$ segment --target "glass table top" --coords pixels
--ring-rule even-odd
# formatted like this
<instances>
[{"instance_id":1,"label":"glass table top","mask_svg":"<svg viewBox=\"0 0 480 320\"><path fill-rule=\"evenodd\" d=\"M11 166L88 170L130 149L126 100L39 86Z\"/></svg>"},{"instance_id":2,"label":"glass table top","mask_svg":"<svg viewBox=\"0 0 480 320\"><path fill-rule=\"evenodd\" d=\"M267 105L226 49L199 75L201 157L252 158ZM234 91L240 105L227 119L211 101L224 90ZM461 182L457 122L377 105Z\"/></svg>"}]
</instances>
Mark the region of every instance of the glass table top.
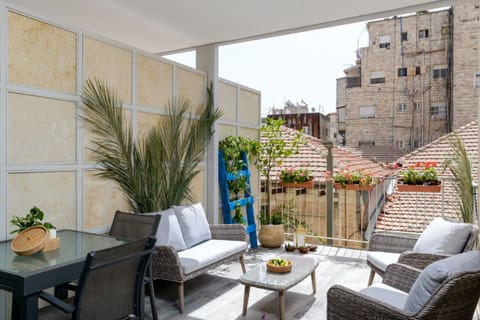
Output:
<instances>
[{"instance_id":1,"label":"glass table top","mask_svg":"<svg viewBox=\"0 0 480 320\"><path fill-rule=\"evenodd\" d=\"M84 259L88 252L107 248L119 245L127 242L126 240L122 240L98 234L89 233L71 230L60 230L57 234L60 239L60 248L55 250L36 253L30 256L19 256L14 253L11 248L11 240L0 242L0 271L16 274L21 276L33 273L77 260Z\"/></svg>"},{"instance_id":2,"label":"glass table top","mask_svg":"<svg viewBox=\"0 0 480 320\"><path fill-rule=\"evenodd\" d=\"M315 270L319 263L318 259L313 257L295 256L289 255L279 256L284 259L292 261L292 270L287 273L274 273L266 271L266 261L260 263L253 268L249 270L239 278L241 283L256 287L279 291L288 289L303 280Z\"/></svg>"}]
</instances>

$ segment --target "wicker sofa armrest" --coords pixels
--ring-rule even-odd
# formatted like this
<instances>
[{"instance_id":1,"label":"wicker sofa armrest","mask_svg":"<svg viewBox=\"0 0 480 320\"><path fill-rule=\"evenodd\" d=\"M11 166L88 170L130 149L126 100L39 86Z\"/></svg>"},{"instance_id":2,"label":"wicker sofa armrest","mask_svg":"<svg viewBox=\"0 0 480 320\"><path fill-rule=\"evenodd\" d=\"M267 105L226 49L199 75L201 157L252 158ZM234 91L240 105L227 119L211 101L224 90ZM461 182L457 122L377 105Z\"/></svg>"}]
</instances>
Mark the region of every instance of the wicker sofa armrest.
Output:
<instances>
[{"instance_id":1,"label":"wicker sofa armrest","mask_svg":"<svg viewBox=\"0 0 480 320\"><path fill-rule=\"evenodd\" d=\"M221 240L229 240L246 241L246 236L245 227L240 224L218 224L214 225L210 225L210 228L212 239Z\"/></svg>"},{"instance_id":2,"label":"wicker sofa armrest","mask_svg":"<svg viewBox=\"0 0 480 320\"><path fill-rule=\"evenodd\" d=\"M369 297L363 294L339 285L334 285L328 290L327 297L327 320L337 320L341 319L348 320L356 320L385 319L400 320L407 319L411 319L411 317L403 311L391 305L385 304L378 300Z\"/></svg>"},{"instance_id":3,"label":"wicker sofa armrest","mask_svg":"<svg viewBox=\"0 0 480 320\"><path fill-rule=\"evenodd\" d=\"M412 250L418 238L418 235L397 233L385 233L375 232L370 236L368 251L380 251L387 252L400 253L406 251Z\"/></svg>"},{"instance_id":4,"label":"wicker sofa armrest","mask_svg":"<svg viewBox=\"0 0 480 320\"><path fill-rule=\"evenodd\" d=\"M398 260L398 264L399 263L411 266L418 269L423 270L427 266L432 263L439 260L449 257L449 255L443 254L422 253L409 251L406 251L401 254Z\"/></svg>"},{"instance_id":5,"label":"wicker sofa armrest","mask_svg":"<svg viewBox=\"0 0 480 320\"><path fill-rule=\"evenodd\" d=\"M181 282L186 281L182 270L182 266L178 255L174 247L170 246L155 246L152 257L152 275L154 279L159 279L176 282Z\"/></svg>"},{"instance_id":6,"label":"wicker sofa armrest","mask_svg":"<svg viewBox=\"0 0 480 320\"><path fill-rule=\"evenodd\" d=\"M388 266L384 275L383 282L385 284L408 293L421 271L421 270L415 268L407 265L403 265L398 263L395 263Z\"/></svg>"}]
</instances>

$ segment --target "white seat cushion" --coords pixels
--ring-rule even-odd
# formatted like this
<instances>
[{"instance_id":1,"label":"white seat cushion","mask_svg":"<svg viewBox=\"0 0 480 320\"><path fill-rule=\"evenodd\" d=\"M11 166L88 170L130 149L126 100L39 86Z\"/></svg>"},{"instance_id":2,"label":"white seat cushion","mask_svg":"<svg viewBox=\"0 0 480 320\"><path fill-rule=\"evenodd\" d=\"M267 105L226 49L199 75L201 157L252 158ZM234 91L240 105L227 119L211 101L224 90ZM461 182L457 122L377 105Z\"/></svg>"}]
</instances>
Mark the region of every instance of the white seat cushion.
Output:
<instances>
[{"instance_id":1,"label":"white seat cushion","mask_svg":"<svg viewBox=\"0 0 480 320\"><path fill-rule=\"evenodd\" d=\"M247 245L244 241L221 240L211 239L213 240L206 241L188 249L178 253L184 274L189 274L212 263L225 258L233 254L247 250Z\"/></svg>"},{"instance_id":2,"label":"white seat cushion","mask_svg":"<svg viewBox=\"0 0 480 320\"><path fill-rule=\"evenodd\" d=\"M187 248L187 247L183 238L181 229L177 218L174 210L170 208L166 210L150 214L157 214L161 215L160 221L157 229L156 238L156 246L162 245L166 245L173 246L178 252Z\"/></svg>"},{"instance_id":3,"label":"white seat cushion","mask_svg":"<svg viewBox=\"0 0 480 320\"><path fill-rule=\"evenodd\" d=\"M395 253L376 251L368 251L367 254L367 261L374 265L376 267L384 272L385 272L388 265L397 262L399 257L400 257L400 253Z\"/></svg>"},{"instance_id":4,"label":"white seat cushion","mask_svg":"<svg viewBox=\"0 0 480 320\"><path fill-rule=\"evenodd\" d=\"M174 206L175 213L177 217L182 232L183 238L187 247L190 248L195 245L204 241L211 239L211 233L209 225L203 208L201 204L199 203L193 205L187 206Z\"/></svg>"},{"instance_id":5,"label":"white seat cushion","mask_svg":"<svg viewBox=\"0 0 480 320\"><path fill-rule=\"evenodd\" d=\"M364 289L360 290L360 293L364 294L370 297L383 302L387 303L400 309L403 309L406 301L408 297L408 294L402 291L382 283L376 283L371 286Z\"/></svg>"},{"instance_id":6,"label":"white seat cushion","mask_svg":"<svg viewBox=\"0 0 480 320\"><path fill-rule=\"evenodd\" d=\"M456 223L447 221L437 216L429 225L420 236L413 249L414 252L449 254L456 254L462 252L469 236L472 230L472 225L465 223Z\"/></svg>"}]
</instances>

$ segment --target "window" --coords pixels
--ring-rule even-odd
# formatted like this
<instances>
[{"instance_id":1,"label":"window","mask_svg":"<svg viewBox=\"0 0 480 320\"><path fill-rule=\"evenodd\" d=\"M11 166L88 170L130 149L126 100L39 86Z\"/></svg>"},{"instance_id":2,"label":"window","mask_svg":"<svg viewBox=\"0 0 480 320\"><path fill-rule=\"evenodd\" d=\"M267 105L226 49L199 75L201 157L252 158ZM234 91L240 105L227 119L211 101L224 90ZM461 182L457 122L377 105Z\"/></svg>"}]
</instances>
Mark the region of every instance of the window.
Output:
<instances>
[{"instance_id":1,"label":"window","mask_svg":"<svg viewBox=\"0 0 480 320\"><path fill-rule=\"evenodd\" d=\"M375 118L375 106L360 106L359 109L359 118Z\"/></svg>"},{"instance_id":2,"label":"window","mask_svg":"<svg viewBox=\"0 0 480 320\"><path fill-rule=\"evenodd\" d=\"M379 48L391 49L390 48L390 36L386 35L384 35L379 37Z\"/></svg>"},{"instance_id":3,"label":"window","mask_svg":"<svg viewBox=\"0 0 480 320\"><path fill-rule=\"evenodd\" d=\"M371 75L370 79L370 83L373 84L385 83L385 76L383 71L375 71L377 72L372 72Z\"/></svg>"},{"instance_id":4,"label":"window","mask_svg":"<svg viewBox=\"0 0 480 320\"><path fill-rule=\"evenodd\" d=\"M420 75L421 73L421 67L417 67L419 66L415 67L415 73L416 75Z\"/></svg>"},{"instance_id":5,"label":"window","mask_svg":"<svg viewBox=\"0 0 480 320\"><path fill-rule=\"evenodd\" d=\"M401 41L407 41L408 35L408 33L406 32L402 32L401 35Z\"/></svg>"},{"instance_id":6,"label":"window","mask_svg":"<svg viewBox=\"0 0 480 320\"><path fill-rule=\"evenodd\" d=\"M403 77L407 76L407 68L398 68L398 77Z\"/></svg>"},{"instance_id":7,"label":"window","mask_svg":"<svg viewBox=\"0 0 480 320\"><path fill-rule=\"evenodd\" d=\"M420 111L420 104L416 102L414 104L414 111L416 112Z\"/></svg>"},{"instance_id":8,"label":"window","mask_svg":"<svg viewBox=\"0 0 480 320\"><path fill-rule=\"evenodd\" d=\"M401 112L405 112L409 109L408 108L406 103L400 103L398 107L398 111Z\"/></svg>"},{"instance_id":9,"label":"window","mask_svg":"<svg viewBox=\"0 0 480 320\"><path fill-rule=\"evenodd\" d=\"M404 141L402 140L396 140L395 143L395 147L398 149L403 149L404 147Z\"/></svg>"},{"instance_id":10,"label":"window","mask_svg":"<svg viewBox=\"0 0 480 320\"><path fill-rule=\"evenodd\" d=\"M430 115L434 120L437 119L443 119L446 117L447 111L447 106L444 104L435 104L430 107Z\"/></svg>"},{"instance_id":11,"label":"window","mask_svg":"<svg viewBox=\"0 0 480 320\"><path fill-rule=\"evenodd\" d=\"M339 108L338 110L337 108L338 122L345 122L345 108Z\"/></svg>"},{"instance_id":12,"label":"window","mask_svg":"<svg viewBox=\"0 0 480 320\"><path fill-rule=\"evenodd\" d=\"M419 32L419 39L429 38L429 29L420 29Z\"/></svg>"},{"instance_id":13,"label":"window","mask_svg":"<svg viewBox=\"0 0 480 320\"><path fill-rule=\"evenodd\" d=\"M347 80L346 88L359 87L361 86L361 77L359 76L355 77L348 77L346 78Z\"/></svg>"},{"instance_id":14,"label":"window","mask_svg":"<svg viewBox=\"0 0 480 320\"><path fill-rule=\"evenodd\" d=\"M442 78L446 78L448 73L448 69L445 67L434 67L432 77L435 79Z\"/></svg>"}]
</instances>

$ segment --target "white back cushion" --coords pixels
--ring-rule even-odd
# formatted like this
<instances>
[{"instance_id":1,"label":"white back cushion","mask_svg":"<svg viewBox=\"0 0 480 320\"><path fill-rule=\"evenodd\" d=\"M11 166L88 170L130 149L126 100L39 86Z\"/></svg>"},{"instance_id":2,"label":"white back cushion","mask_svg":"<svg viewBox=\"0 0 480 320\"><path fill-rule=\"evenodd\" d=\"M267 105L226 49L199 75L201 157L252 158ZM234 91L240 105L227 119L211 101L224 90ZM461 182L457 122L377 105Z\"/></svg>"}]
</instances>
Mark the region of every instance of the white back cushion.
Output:
<instances>
[{"instance_id":1,"label":"white back cushion","mask_svg":"<svg viewBox=\"0 0 480 320\"><path fill-rule=\"evenodd\" d=\"M431 264L424 269L417 278L410 290L409 295L405 303L404 309L413 314L419 312L423 307L431 298L442 284L443 281L449 277L454 277L456 274L468 271L474 271L478 272L480 269L480 251L476 250L471 251L459 254L453 255L447 258L439 260Z\"/></svg>"},{"instance_id":2,"label":"white back cushion","mask_svg":"<svg viewBox=\"0 0 480 320\"><path fill-rule=\"evenodd\" d=\"M462 252L463 249L472 230L472 225L464 223L456 223L447 221L437 216L429 225L420 236L413 249L414 252L450 254L456 254Z\"/></svg>"},{"instance_id":3,"label":"white back cushion","mask_svg":"<svg viewBox=\"0 0 480 320\"><path fill-rule=\"evenodd\" d=\"M193 205L187 206L175 206L173 207L182 231L183 238L188 249L189 248L201 242L211 239L211 234L209 225L203 208L201 204L199 203Z\"/></svg>"},{"instance_id":4,"label":"white back cushion","mask_svg":"<svg viewBox=\"0 0 480 320\"><path fill-rule=\"evenodd\" d=\"M156 246L163 245L167 245L172 246L178 251L185 250L187 247L183 238L181 229L177 218L173 209L169 207L169 209L151 214L160 214L161 218L159 224L156 235Z\"/></svg>"}]
</instances>

